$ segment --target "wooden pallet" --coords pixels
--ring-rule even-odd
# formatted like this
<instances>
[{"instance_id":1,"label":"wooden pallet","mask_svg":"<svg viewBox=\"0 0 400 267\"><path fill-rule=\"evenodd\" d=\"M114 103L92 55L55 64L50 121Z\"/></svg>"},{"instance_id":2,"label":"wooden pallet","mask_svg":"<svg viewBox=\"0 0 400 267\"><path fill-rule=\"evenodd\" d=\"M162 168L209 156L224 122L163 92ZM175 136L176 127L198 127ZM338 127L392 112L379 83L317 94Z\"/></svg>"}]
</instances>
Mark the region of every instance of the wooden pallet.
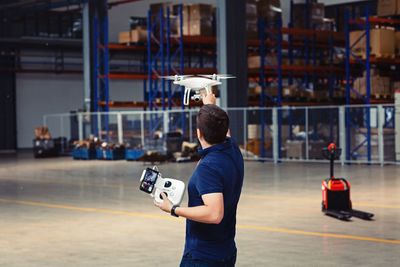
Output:
<instances>
[{"instance_id":1,"label":"wooden pallet","mask_svg":"<svg viewBox=\"0 0 400 267\"><path fill-rule=\"evenodd\" d=\"M382 54L378 53L376 54L370 54L370 59L394 59L396 58L396 54L392 53L394 54ZM362 55L362 59L364 60L366 59L366 55L364 52Z\"/></svg>"},{"instance_id":2,"label":"wooden pallet","mask_svg":"<svg viewBox=\"0 0 400 267\"><path fill-rule=\"evenodd\" d=\"M391 94L371 94L371 98L374 99L384 99L388 100L389 99L393 99L393 95Z\"/></svg>"}]
</instances>

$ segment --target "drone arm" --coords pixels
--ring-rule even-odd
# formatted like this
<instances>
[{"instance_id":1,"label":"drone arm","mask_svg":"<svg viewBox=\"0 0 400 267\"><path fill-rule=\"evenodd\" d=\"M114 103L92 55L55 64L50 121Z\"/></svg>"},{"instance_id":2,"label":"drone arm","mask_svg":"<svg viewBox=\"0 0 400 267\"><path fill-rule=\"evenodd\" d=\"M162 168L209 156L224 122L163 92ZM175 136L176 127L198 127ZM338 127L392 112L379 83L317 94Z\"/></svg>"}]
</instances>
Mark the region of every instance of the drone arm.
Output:
<instances>
[{"instance_id":1,"label":"drone arm","mask_svg":"<svg viewBox=\"0 0 400 267\"><path fill-rule=\"evenodd\" d=\"M187 88L186 86L184 94L184 105L189 105L190 99L190 94L191 88Z\"/></svg>"},{"instance_id":2,"label":"drone arm","mask_svg":"<svg viewBox=\"0 0 400 267\"><path fill-rule=\"evenodd\" d=\"M208 85L205 87L207 94L208 95L212 93L211 87L212 86Z\"/></svg>"}]
</instances>

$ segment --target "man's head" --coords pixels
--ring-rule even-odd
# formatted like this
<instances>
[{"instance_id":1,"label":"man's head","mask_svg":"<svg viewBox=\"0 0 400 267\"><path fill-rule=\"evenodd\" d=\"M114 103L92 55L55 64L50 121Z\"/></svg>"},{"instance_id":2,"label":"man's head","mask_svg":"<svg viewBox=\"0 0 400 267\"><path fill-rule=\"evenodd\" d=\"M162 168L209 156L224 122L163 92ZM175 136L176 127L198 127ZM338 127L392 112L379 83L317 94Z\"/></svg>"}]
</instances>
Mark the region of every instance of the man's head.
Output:
<instances>
[{"instance_id":1,"label":"man's head","mask_svg":"<svg viewBox=\"0 0 400 267\"><path fill-rule=\"evenodd\" d=\"M229 118L226 112L217 106L215 105L209 104L203 106L200 110L197 116L197 123L198 135L199 139L203 138L208 144L212 145L224 142L229 128Z\"/></svg>"}]
</instances>

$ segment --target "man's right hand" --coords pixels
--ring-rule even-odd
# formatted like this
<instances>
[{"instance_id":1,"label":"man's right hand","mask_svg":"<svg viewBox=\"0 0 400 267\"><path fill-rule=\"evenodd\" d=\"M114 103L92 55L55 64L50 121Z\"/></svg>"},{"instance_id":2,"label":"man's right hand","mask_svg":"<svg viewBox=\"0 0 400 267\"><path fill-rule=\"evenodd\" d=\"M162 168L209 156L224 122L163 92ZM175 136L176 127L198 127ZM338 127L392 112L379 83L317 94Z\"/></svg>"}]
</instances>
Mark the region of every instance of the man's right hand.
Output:
<instances>
[{"instance_id":1,"label":"man's right hand","mask_svg":"<svg viewBox=\"0 0 400 267\"><path fill-rule=\"evenodd\" d=\"M211 93L207 93L207 91L204 96L203 94L202 100L204 105L210 104L214 104L215 106L216 102L216 99L215 94Z\"/></svg>"}]
</instances>

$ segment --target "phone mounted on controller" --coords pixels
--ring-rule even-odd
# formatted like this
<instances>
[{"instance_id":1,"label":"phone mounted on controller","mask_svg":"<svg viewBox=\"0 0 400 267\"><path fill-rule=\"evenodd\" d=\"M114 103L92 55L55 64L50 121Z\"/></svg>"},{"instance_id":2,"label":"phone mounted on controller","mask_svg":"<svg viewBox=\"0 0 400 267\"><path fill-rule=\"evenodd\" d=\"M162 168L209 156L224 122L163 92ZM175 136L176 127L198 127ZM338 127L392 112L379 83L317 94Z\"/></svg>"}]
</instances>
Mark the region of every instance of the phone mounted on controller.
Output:
<instances>
[{"instance_id":1,"label":"phone mounted on controller","mask_svg":"<svg viewBox=\"0 0 400 267\"><path fill-rule=\"evenodd\" d=\"M185 190L185 183L179 180L170 178L163 178L157 168L156 166L152 168L147 168L144 170L140 179L140 184L139 188L140 190L149 194L155 199L155 201L159 203L163 201L161 193L164 192L173 205L180 205L181 201L182 201Z\"/></svg>"}]
</instances>

